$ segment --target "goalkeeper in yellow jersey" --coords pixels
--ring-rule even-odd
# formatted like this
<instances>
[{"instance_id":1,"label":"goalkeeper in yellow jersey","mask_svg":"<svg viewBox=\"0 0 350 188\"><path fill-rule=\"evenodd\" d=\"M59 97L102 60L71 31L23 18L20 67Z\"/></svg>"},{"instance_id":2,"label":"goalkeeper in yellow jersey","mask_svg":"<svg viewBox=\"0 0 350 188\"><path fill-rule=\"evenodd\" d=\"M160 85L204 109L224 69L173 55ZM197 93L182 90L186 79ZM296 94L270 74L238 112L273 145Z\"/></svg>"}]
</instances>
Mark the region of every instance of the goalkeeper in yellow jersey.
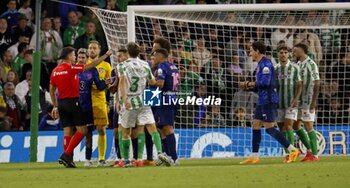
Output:
<instances>
[{"instance_id":1,"label":"goalkeeper in yellow jersey","mask_svg":"<svg viewBox=\"0 0 350 188\"><path fill-rule=\"evenodd\" d=\"M109 123L108 120L108 115L107 108L108 108L105 91L101 91L97 89L96 85L94 83L92 90L92 100L93 112L94 124L98 132L98 150L99 156L98 158L99 162L99 166L106 166L108 165L105 160L106 148L106 128ZM91 63L93 60L98 59L101 49L99 42L95 41L90 41L88 48L89 59L87 60L87 64ZM111 73L112 69L109 63L104 61L96 67L99 73L100 80L105 80L111 78Z\"/></svg>"}]
</instances>

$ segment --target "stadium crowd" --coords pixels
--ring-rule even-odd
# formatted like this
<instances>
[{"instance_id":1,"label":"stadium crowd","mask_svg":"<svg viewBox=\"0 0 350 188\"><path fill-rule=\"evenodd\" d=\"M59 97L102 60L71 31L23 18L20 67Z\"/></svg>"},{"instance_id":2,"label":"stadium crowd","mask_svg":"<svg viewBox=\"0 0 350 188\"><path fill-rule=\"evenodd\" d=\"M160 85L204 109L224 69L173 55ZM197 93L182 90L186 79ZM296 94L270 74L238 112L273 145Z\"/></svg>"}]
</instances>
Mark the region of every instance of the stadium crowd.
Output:
<instances>
[{"instance_id":1,"label":"stadium crowd","mask_svg":"<svg viewBox=\"0 0 350 188\"><path fill-rule=\"evenodd\" d=\"M349 14L345 12L335 16L329 12L310 11L305 19L300 19L291 14L282 21L279 29L214 25L196 23L174 22L170 24L166 20L156 19L138 19L137 41L143 48L141 57L147 61L151 60L152 41L159 36L170 40L172 44L172 61L180 70L181 78L179 95L189 93L198 97L213 96L220 97L223 102L221 106L181 106L178 112L176 127L241 127L249 126L257 98L256 92L239 90L238 82L253 79L256 63L248 56L250 45L253 41L262 40L269 47L266 56L277 64L276 46L285 42L291 49L295 43L303 42L310 46L309 55L320 66L321 88L318 103L317 124L324 125L349 123L350 113L350 79L347 75L350 70L350 60L349 29L290 29L282 25L291 25L310 26L339 24L350 25ZM31 77L33 49L35 48L34 0L8 0L7 5L0 8L0 131L30 130L31 98ZM50 74L59 62L59 53L63 47L72 46L77 50L81 48L87 48L90 41L98 41L101 45L101 55L107 52L107 44L101 24L95 14L88 10L80 7L59 5L55 2L45 1L43 5L43 17L41 23L41 29L42 37L41 42L42 52L40 82L40 130L56 130L62 128L57 120L52 119L52 102L48 93L49 87ZM114 0L102 1L79 0L70 2L114 10L126 10ZM242 17L235 13L231 12L226 15L226 21L230 23L241 23L253 18ZM161 4L182 4L187 3L210 4L216 1L197 1L165 1ZM131 4L152 4L152 1L136 1ZM256 3L271 2L261 0ZM316 2L311 0L301 2ZM224 4L228 1L218 1ZM229 1L233 4L238 1ZM109 106L114 106L112 101Z\"/></svg>"}]
</instances>

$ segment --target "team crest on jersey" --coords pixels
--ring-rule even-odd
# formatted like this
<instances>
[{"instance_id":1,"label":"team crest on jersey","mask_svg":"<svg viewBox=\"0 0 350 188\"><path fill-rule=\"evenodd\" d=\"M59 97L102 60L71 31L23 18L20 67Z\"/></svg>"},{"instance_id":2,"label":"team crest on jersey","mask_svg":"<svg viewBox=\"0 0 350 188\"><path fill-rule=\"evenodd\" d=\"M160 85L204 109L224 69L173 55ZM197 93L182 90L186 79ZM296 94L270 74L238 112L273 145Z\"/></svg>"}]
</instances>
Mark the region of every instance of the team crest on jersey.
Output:
<instances>
[{"instance_id":1,"label":"team crest on jersey","mask_svg":"<svg viewBox=\"0 0 350 188\"><path fill-rule=\"evenodd\" d=\"M98 71L99 73L103 73L104 71L104 69L103 68L99 68Z\"/></svg>"},{"instance_id":2,"label":"team crest on jersey","mask_svg":"<svg viewBox=\"0 0 350 188\"><path fill-rule=\"evenodd\" d=\"M270 73L270 69L268 67L264 67L263 70L263 74L269 74Z\"/></svg>"},{"instance_id":3,"label":"team crest on jersey","mask_svg":"<svg viewBox=\"0 0 350 188\"><path fill-rule=\"evenodd\" d=\"M92 74L90 73L88 74L87 75L87 79L91 79L92 78Z\"/></svg>"},{"instance_id":4,"label":"team crest on jersey","mask_svg":"<svg viewBox=\"0 0 350 188\"><path fill-rule=\"evenodd\" d=\"M157 75L162 75L163 74L163 70L159 68L157 71Z\"/></svg>"}]
</instances>

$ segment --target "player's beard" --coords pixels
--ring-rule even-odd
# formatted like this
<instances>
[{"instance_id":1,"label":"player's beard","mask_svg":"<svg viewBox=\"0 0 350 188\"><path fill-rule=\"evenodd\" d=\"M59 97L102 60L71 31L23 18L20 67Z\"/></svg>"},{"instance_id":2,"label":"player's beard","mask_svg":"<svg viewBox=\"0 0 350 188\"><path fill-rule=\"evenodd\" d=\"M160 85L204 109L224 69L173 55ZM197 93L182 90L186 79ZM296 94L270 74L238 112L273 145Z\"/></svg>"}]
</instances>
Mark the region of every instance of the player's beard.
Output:
<instances>
[{"instance_id":1,"label":"player's beard","mask_svg":"<svg viewBox=\"0 0 350 188\"><path fill-rule=\"evenodd\" d=\"M93 59L97 58L99 56L96 54L90 54L90 58Z\"/></svg>"}]
</instances>

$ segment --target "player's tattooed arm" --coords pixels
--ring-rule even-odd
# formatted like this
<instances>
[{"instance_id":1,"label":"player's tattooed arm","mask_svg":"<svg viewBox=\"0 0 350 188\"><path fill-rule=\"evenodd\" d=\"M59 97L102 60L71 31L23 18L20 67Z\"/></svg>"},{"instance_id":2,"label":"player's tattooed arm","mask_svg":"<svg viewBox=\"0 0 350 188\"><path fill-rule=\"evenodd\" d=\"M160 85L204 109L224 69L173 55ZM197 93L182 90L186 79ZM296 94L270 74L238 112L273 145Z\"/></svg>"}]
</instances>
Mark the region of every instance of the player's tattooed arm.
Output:
<instances>
[{"instance_id":1,"label":"player's tattooed arm","mask_svg":"<svg viewBox=\"0 0 350 188\"><path fill-rule=\"evenodd\" d=\"M313 93L312 100L310 107L310 110L315 110L316 106L317 99L319 94L319 90L320 82L319 80L315 80L314 83Z\"/></svg>"}]
</instances>

